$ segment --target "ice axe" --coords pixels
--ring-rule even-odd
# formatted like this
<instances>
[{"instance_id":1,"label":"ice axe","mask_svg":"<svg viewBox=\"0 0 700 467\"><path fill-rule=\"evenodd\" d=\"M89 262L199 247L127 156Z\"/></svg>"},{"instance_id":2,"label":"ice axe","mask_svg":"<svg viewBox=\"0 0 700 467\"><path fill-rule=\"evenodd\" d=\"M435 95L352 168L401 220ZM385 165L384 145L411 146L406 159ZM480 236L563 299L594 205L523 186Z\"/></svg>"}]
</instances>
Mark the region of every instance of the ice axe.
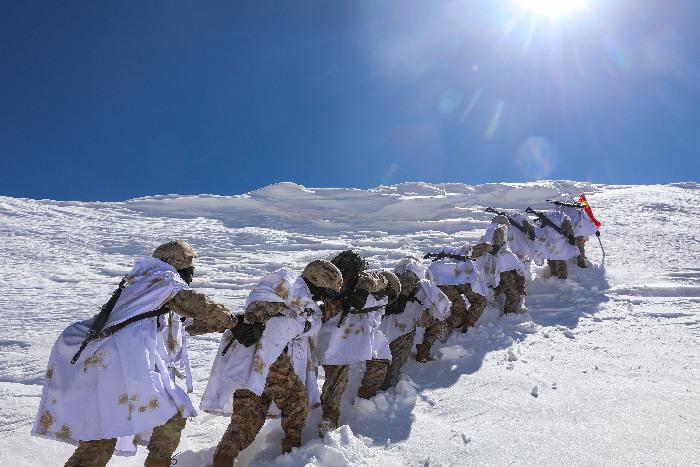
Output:
<instances>
[{"instance_id":1,"label":"ice axe","mask_svg":"<svg viewBox=\"0 0 700 467\"><path fill-rule=\"evenodd\" d=\"M597 238L599 242L601 249L603 257L607 256L606 255L605 251L603 247L602 242L600 238L600 231L596 231L595 235Z\"/></svg>"}]
</instances>

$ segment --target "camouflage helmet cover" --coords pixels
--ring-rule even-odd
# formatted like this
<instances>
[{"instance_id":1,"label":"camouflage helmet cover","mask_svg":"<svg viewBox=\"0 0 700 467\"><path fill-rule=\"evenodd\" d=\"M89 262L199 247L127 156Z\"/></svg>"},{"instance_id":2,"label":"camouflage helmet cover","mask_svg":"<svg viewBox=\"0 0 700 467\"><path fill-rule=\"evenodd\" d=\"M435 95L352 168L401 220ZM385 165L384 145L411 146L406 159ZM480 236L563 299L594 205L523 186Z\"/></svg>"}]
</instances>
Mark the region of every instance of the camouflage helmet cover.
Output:
<instances>
[{"instance_id":1,"label":"camouflage helmet cover","mask_svg":"<svg viewBox=\"0 0 700 467\"><path fill-rule=\"evenodd\" d=\"M386 269L381 270L382 275L386 278L388 284L387 288L389 289L388 295L390 301L396 300L401 293L402 289L402 285L399 279L396 274L391 271Z\"/></svg>"},{"instance_id":2,"label":"camouflage helmet cover","mask_svg":"<svg viewBox=\"0 0 700 467\"><path fill-rule=\"evenodd\" d=\"M176 240L165 243L157 247L153 253L153 257L161 260L171 265L176 269L183 269L192 266L197 255L194 249L186 241L180 240Z\"/></svg>"},{"instance_id":3,"label":"camouflage helmet cover","mask_svg":"<svg viewBox=\"0 0 700 467\"><path fill-rule=\"evenodd\" d=\"M314 260L305 267L302 273L302 277L317 287L330 289L338 293L341 289L343 281L342 275L339 269L331 262L323 260Z\"/></svg>"}]
</instances>

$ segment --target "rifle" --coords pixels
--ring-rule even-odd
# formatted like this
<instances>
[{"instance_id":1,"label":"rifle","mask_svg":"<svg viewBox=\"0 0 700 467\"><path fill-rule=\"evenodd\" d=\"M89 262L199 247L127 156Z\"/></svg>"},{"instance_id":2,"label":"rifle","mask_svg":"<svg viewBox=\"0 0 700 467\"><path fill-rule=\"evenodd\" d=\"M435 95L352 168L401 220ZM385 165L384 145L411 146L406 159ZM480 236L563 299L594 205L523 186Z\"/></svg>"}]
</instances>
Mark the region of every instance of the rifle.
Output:
<instances>
[{"instance_id":1,"label":"rifle","mask_svg":"<svg viewBox=\"0 0 700 467\"><path fill-rule=\"evenodd\" d=\"M433 262L444 258L448 258L455 259L459 261L473 261L474 259L468 256L454 254L450 253L441 252L439 253L427 253L422 257L425 259L433 258Z\"/></svg>"},{"instance_id":2,"label":"rifle","mask_svg":"<svg viewBox=\"0 0 700 467\"><path fill-rule=\"evenodd\" d=\"M534 211L532 208L528 207L525 211L526 213L533 214L539 219L543 227L546 226L550 227L557 232L566 238L571 245L575 245L576 241L574 235L568 235L558 226L557 226L550 220L541 212Z\"/></svg>"},{"instance_id":3,"label":"rifle","mask_svg":"<svg viewBox=\"0 0 700 467\"><path fill-rule=\"evenodd\" d=\"M86 336L79 349L72 359L70 364L75 364L86 347L91 341L96 340L107 322L110 314L117 302L126 285L126 277L121 280L117 289L115 289L107 303L102 306L99 313L96 316Z\"/></svg>"},{"instance_id":4,"label":"rifle","mask_svg":"<svg viewBox=\"0 0 700 467\"><path fill-rule=\"evenodd\" d=\"M575 208L580 209L586 207L582 204L577 202L571 202L571 203L554 200L549 200L548 198L547 202L558 206Z\"/></svg>"},{"instance_id":5,"label":"rifle","mask_svg":"<svg viewBox=\"0 0 700 467\"><path fill-rule=\"evenodd\" d=\"M510 223L520 231L527 237L532 241L536 238L533 232L529 231L525 228L523 224L519 224L510 216L506 212L502 211L496 211L493 207L488 207L484 211L493 213L497 215L502 215L506 217Z\"/></svg>"}]
</instances>

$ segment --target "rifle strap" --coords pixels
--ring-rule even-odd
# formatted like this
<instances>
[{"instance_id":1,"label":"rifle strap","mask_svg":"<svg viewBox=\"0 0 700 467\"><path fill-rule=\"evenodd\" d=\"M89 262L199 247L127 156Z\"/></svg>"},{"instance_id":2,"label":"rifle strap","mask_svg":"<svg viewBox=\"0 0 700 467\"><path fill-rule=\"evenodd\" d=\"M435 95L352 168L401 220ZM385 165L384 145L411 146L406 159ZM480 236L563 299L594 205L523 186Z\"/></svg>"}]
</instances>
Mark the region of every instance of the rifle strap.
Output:
<instances>
[{"instance_id":1,"label":"rifle strap","mask_svg":"<svg viewBox=\"0 0 700 467\"><path fill-rule=\"evenodd\" d=\"M71 364L75 364L88 344L92 341L105 338L111 336L125 327L135 322L154 317L160 316L169 313L170 309L166 306L162 306L161 308L136 315L124 321L106 328L98 333L93 333L89 331L87 336L81 345L78 351L71 360Z\"/></svg>"}]
</instances>

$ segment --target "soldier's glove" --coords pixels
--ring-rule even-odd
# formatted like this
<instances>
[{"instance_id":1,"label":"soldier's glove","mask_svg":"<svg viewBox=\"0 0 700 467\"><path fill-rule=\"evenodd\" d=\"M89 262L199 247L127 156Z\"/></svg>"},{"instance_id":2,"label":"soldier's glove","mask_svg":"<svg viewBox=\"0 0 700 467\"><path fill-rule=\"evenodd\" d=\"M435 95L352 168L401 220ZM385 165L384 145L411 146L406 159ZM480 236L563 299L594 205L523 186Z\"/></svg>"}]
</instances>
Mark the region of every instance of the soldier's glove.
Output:
<instances>
[{"instance_id":1,"label":"soldier's glove","mask_svg":"<svg viewBox=\"0 0 700 467\"><path fill-rule=\"evenodd\" d=\"M568 241L570 245L576 245L576 240L574 236L571 235L567 237Z\"/></svg>"},{"instance_id":2,"label":"soldier's glove","mask_svg":"<svg viewBox=\"0 0 700 467\"><path fill-rule=\"evenodd\" d=\"M246 347L249 347L257 343L260 339L265 327L263 323L257 323L251 324L243 322L242 315L238 319L238 325L231 330L232 339L236 340Z\"/></svg>"}]
</instances>

